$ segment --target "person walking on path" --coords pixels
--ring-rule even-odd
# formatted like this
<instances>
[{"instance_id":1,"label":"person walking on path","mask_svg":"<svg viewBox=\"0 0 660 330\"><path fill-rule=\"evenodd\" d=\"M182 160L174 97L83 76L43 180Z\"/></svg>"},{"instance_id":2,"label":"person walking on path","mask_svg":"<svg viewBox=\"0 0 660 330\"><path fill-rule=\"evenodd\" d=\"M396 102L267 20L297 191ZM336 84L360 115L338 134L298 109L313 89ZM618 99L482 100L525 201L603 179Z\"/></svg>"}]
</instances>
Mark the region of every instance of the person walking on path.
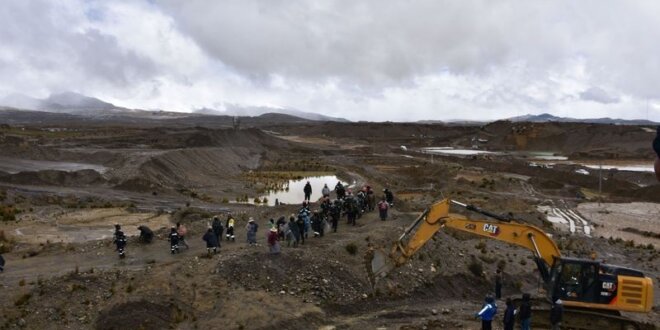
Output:
<instances>
[{"instance_id":1,"label":"person walking on path","mask_svg":"<svg viewBox=\"0 0 660 330\"><path fill-rule=\"evenodd\" d=\"M211 253L216 254L219 243L218 237L214 232L212 228L213 227L210 227L205 234L202 239L206 242L207 251L207 255L211 256Z\"/></svg>"},{"instance_id":2,"label":"person walking on path","mask_svg":"<svg viewBox=\"0 0 660 330\"><path fill-rule=\"evenodd\" d=\"M291 214L290 218L289 219L288 226L292 234L293 238L293 247L297 247L299 242L300 242L300 233L298 224L296 223L296 219L294 214Z\"/></svg>"},{"instance_id":3,"label":"person walking on path","mask_svg":"<svg viewBox=\"0 0 660 330\"><path fill-rule=\"evenodd\" d=\"M337 231L339 220L341 216L341 201L339 200L335 200L332 204L330 208L330 215L332 227L333 232L337 233Z\"/></svg>"},{"instance_id":4,"label":"person walking on path","mask_svg":"<svg viewBox=\"0 0 660 330\"><path fill-rule=\"evenodd\" d=\"M216 216L215 215L212 224L212 228L213 232L216 236L218 241L218 247L221 247L221 243L220 243L222 239L224 228L222 224L222 221Z\"/></svg>"},{"instance_id":5,"label":"person walking on path","mask_svg":"<svg viewBox=\"0 0 660 330\"><path fill-rule=\"evenodd\" d=\"M0 255L0 273L4 272L5 260L1 254Z\"/></svg>"},{"instance_id":6,"label":"person walking on path","mask_svg":"<svg viewBox=\"0 0 660 330\"><path fill-rule=\"evenodd\" d=\"M250 245L256 245L257 241L256 240L256 235L258 227L258 225L254 220L253 218L250 218L247 225L246 224L247 239L247 243Z\"/></svg>"},{"instance_id":7,"label":"person walking on path","mask_svg":"<svg viewBox=\"0 0 660 330\"><path fill-rule=\"evenodd\" d=\"M387 202L384 197L383 197L381 201L378 204L379 213L380 217L381 220L384 221L387 219L388 215L389 204Z\"/></svg>"},{"instance_id":8,"label":"person walking on path","mask_svg":"<svg viewBox=\"0 0 660 330\"><path fill-rule=\"evenodd\" d=\"M496 271L495 278L495 298L497 299L501 299L502 295L501 296L502 282L502 274L501 269L498 268Z\"/></svg>"},{"instance_id":9,"label":"person walking on path","mask_svg":"<svg viewBox=\"0 0 660 330\"><path fill-rule=\"evenodd\" d=\"M310 183L308 180L303 190L304 192L304 200L306 201L310 201L311 196L312 192L312 188Z\"/></svg>"},{"instance_id":10,"label":"person walking on path","mask_svg":"<svg viewBox=\"0 0 660 330\"><path fill-rule=\"evenodd\" d=\"M177 221L176 227L177 229L177 233L179 237L179 244L180 244L186 247L186 251L187 250L190 248L185 240L185 238L187 234L187 228L182 224L178 222Z\"/></svg>"},{"instance_id":11,"label":"person walking on path","mask_svg":"<svg viewBox=\"0 0 660 330\"><path fill-rule=\"evenodd\" d=\"M179 246L178 248L179 241L179 237L177 231L175 227L172 227L169 236L171 254L174 254L179 252Z\"/></svg>"},{"instance_id":12,"label":"person walking on path","mask_svg":"<svg viewBox=\"0 0 660 330\"><path fill-rule=\"evenodd\" d=\"M485 303L483 307L475 316L480 318L482 321L482 330L492 330L492 321L497 311L497 306L492 296L487 296L485 299Z\"/></svg>"},{"instance_id":13,"label":"person walking on path","mask_svg":"<svg viewBox=\"0 0 660 330\"><path fill-rule=\"evenodd\" d=\"M276 228L271 228L268 235L267 239L269 247L269 252L272 254L279 254L281 250L278 233Z\"/></svg>"},{"instance_id":14,"label":"person walking on path","mask_svg":"<svg viewBox=\"0 0 660 330\"><path fill-rule=\"evenodd\" d=\"M303 215L299 213L297 217L296 224L297 225L300 236L300 240L301 244L304 244L305 242L305 234L304 236L305 230L305 222L304 215Z\"/></svg>"},{"instance_id":15,"label":"person walking on path","mask_svg":"<svg viewBox=\"0 0 660 330\"><path fill-rule=\"evenodd\" d=\"M522 302L520 306L520 310L519 315L521 323L521 330L530 330L531 318L532 314L531 313L531 302L530 300L531 296L527 293L522 294Z\"/></svg>"},{"instance_id":16,"label":"person walking on path","mask_svg":"<svg viewBox=\"0 0 660 330\"><path fill-rule=\"evenodd\" d=\"M234 234L235 221L231 214L229 214L227 219L226 222L226 239L227 241L232 240L230 241L235 241L235 232Z\"/></svg>"},{"instance_id":17,"label":"person walking on path","mask_svg":"<svg viewBox=\"0 0 660 330\"><path fill-rule=\"evenodd\" d=\"M389 205L392 207L394 206L394 197L392 192L387 188L386 187L383 191L385 198Z\"/></svg>"},{"instance_id":18,"label":"person walking on path","mask_svg":"<svg viewBox=\"0 0 660 330\"><path fill-rule=\"evenodd\" d=\"M514 329L515 321L515 316L516 312L515 307L511 298L507 298L506 301L506 309L504 313L503 320L503 326L504 330L512 330Z\"/></svg>"},{"instance_id":19,"label":"person walking on path","mask_svg":"<svg viewBox=\"0 0 660 330\"><path fill-rule=\"evenodd\" d=\"M366 189L368 208L369 211L373 211L375 209L376 203L376 199L375 194L371 186L367 185L366 188Z\"/></svg>"},{"instance_id":20,"label":"person walking on path","mask_svg":"<svg viewBox=\"0 0 660 330\"><path fill-rule=\"evenodd\" d=\"M563 318L564 309L563 308L563 301L557 298L552 299L554 300L553 305L551 309L550 316L551 329L554 330L559 330L561 329L561 325Z\"/></svg>"}]
</instances>

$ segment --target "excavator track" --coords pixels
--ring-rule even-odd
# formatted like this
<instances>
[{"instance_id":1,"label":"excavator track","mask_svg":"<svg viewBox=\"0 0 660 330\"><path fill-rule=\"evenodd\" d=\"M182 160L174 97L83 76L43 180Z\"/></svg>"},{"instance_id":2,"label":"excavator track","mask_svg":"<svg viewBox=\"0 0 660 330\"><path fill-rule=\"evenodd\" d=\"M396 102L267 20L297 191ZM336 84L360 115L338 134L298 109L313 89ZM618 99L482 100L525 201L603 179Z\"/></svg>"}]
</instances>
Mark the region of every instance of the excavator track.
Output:
<instances>
[{"instance_id":1,"label":"excavator track","mask_svg":"<svg viewBox=\"0 0 660 330\"><path fill-rule=\"evenodd\" d=\"M619 314L618 312L590 310L564 306L562 329L587 330L656 330L655 325L636 321ZM549 318L551 306L547 300L543 299L533 299L532 318L532 328L550 328ZM514 304L519 305L521 301L515 300Z\"/></svg>"}]
</instances>

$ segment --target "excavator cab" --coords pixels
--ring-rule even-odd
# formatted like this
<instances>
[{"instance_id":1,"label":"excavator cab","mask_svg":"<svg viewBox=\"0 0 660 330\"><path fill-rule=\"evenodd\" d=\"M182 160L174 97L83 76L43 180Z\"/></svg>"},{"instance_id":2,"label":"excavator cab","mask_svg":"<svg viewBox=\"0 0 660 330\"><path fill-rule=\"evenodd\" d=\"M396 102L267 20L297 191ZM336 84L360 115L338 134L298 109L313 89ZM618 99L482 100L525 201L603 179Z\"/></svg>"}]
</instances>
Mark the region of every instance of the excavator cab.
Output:
<instances>
[{"instance_id":1,"label":"excavator cab","mask_svg":"<svg viewBox=\"0 0 660 330\"><path fill-rule=\"evenodd\" d=\"M648 312L652 304L652 283L650 278L646 278L642 272L628 268L601 263L597 261L571 258L559 258L555 257L546 289L550 298L557 298L561 299L571 306L636 312Z\"/></svg>"}]
</instances>

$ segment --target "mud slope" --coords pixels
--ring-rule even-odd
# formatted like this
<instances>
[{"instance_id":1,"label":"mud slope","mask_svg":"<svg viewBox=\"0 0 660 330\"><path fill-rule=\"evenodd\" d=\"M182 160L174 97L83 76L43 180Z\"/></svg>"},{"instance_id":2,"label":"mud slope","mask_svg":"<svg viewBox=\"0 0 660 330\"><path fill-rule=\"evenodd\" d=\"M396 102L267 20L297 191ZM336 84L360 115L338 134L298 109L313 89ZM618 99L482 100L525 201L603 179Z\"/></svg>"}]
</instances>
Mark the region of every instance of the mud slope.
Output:
<instances>
[{"instance_id":1,"label":"mud slope","mask_svg":"<svg viewBox=\"0 0 660 330\"><path fill-rule=\"evenodd\" d=\"M116 170L115 173L122 173L121 177L113 178L120 181L117 188L132 190L144 190L152 187L169 188L195 188L212 186L235 177L245 170L256 168L264 156L268 155L273 150L285 150L293 147L290 143L262 132L256 129L236 130L207 131L175 134L175 136L166 136L158 139L160 146L179 146L179 148L159 153L155 153L145 158L139 166L127 163L126 167L134 167L131 171Z\"/></svg>"}]
</instances>

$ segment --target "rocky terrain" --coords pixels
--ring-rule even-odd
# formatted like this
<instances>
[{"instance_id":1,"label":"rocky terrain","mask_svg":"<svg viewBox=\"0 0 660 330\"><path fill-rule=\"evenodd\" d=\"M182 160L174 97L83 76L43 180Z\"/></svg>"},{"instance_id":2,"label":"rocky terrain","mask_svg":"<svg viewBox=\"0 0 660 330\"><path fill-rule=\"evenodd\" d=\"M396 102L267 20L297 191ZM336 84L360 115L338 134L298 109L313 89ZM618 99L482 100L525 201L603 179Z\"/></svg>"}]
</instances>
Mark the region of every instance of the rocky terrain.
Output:
<instances>
[{"instance_id":1,"label":"rocky terrain","mask_svg":"<svg viewBox=\"0 0 660 330\"><path fill-rule=\"evenodd\" d=\"M0 249L8 265L0 277L0 329L160 329L164 328L285 329L478 329L480 325L473 315L492 288L495 268L504 268L504 295L518 297L525 291L538 296L539 279L529 251L492 240L485 240L448 230L440 232L411 260L372 290L364 265L364 253L371 247L388 247L430 202L449 197L500 213L511 213L517 221L534 224L552 235L565 256L589 258L594 252L599 260L640 270L655 281L655 307L650 314L625 314L647 325L659 324L659 218L660 188L651 173L614 170L599 172L580 165L581 160L603 161L652 162L651 127L568 123L497 122L480 126L427 124L314 122L306 120L291 121L285 116L244 118L236 129L230 117L201 115L133 120L124 115L101 119L71 115L0 111ZM338 232L310 239L297 248L283 246L281 255L269 255L266 245L267 220L297 212L298 205L265 206L253 201L275 184L305 174L327 173L358 186L369 183L377 192L386 187L394 191L396 202L388 220L382 223L375 212L365 214L355 227L347 226L343 217ZM237 242L223 241L220 253L208 258L202 236L214 214L224 220L229 212L237 218ZM190 248L171 256L166 236L169 227L178 221L188 226ZM119 259L110 240L115 222L123 225L129 238L126 259ZM432 155L424 147L446 147L494 151L498 154ZM547 152L575 163L537 166L531 152ZM244 227L251 216L259 223L258 246L247 246ZM148 224L158 234L152 245L137 243L137 225ZM476 219L484 216L458 209L453 211Z\"/></svg>"}]
</instances>

